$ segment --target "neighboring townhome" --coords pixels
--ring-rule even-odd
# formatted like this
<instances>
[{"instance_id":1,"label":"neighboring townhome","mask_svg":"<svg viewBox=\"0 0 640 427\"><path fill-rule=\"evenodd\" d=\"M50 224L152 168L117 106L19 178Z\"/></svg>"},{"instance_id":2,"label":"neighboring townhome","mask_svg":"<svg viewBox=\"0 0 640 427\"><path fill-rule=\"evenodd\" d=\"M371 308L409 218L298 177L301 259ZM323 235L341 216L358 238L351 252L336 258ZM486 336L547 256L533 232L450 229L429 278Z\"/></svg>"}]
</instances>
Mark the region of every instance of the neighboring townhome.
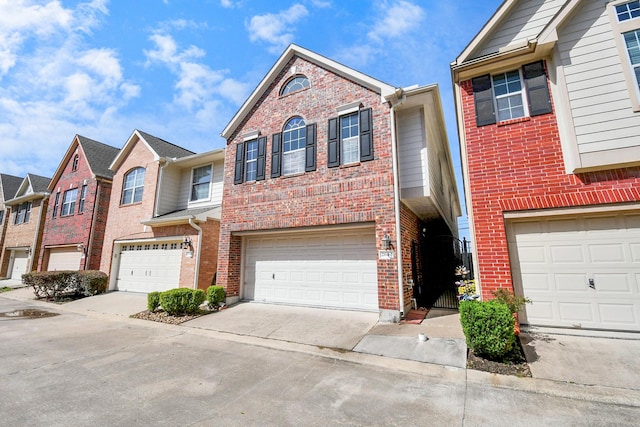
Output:
<instances>
[{"instance_id":1,"label":"neighboring townhome","mask_svg":"<svg viewBox=\"0 0 640 427\"><path fill-rule=\"evenodd\" d=\"M17 190L11 199L5 201L5 207L10 207L11 213L7 220L7 227L4 242L2 247L0 265L0 277L4 277L21 280L21 275L36 270L44 224L44 217L46 213L48 197L47 188L51 179L33 174L27 174L19 185Z\"/></svg>"},{"instance_id":2,"label":"neighboring townhome","mask_svg":"<svg viewBox=\"0 0 640 427\"><path fill-rule=\"evenodd\" d=\"M111 191L113 172L108 169L120 149L80 136L76 135L55 172L48 189L50 196L45 222L41 249L38 264L38 271L99 269Z\"/></svg>"},{"instance_id":3,"label":"neighboring townhome","mask_svg":"<svg viewBox=\"0 0 640 427\"><path fill-rule=\"evenodd\" d=\"M110 275L110 289L142 292L159 291L180 287L198 288L205 289L213 283L216 271L224 159L224 149L197 154L136 129L109 167L114 172L113 187L103 251L103 255L100 270Z\"/></svg>"},{"instance_id":4,"label":"neighboring townhome","mask_svg":"<svg viewBox=\"0 0 640 427\"><path fill-rule=\"evenodd\" d=\"M3 248L6 231L10 221L9 219L11 211L9 207L5 205L5 201L13 198L15 195L23 179L19 177L0 173L0 249ZM0 279L4 276L0 275Z\"/></svg>"},{"instance_id":5,"label":"neighboring townhome","mask_svg":"<svg viewBox=\"0 0 640 427\"><path fill-rule=\"evenodd\" d=\"M640 1L612 1L506 0L452 65L467 202L476 254L476 271L483 298L488 299L497 288L510 289L533 300L519 319L531 325L640 332Z\"/></svg>"},{"instance_id":6,"label":"neighboring townhome","mask_svg":"<svg viewBox=\"0 0 640 427\"><path fill-rule=\"evenodd\" d=\"M410 308L414 292L412 245L422 239L421 233L452 236L457 234L456 219L460 211L437 85L404 89L391 86L299 46L290 45L221 133L227 141L223 205L218 264L218 283L226 288L228 301L246 300L334 308L379 311L383 320L396 321Z\"/></svg>"}]
</instances>

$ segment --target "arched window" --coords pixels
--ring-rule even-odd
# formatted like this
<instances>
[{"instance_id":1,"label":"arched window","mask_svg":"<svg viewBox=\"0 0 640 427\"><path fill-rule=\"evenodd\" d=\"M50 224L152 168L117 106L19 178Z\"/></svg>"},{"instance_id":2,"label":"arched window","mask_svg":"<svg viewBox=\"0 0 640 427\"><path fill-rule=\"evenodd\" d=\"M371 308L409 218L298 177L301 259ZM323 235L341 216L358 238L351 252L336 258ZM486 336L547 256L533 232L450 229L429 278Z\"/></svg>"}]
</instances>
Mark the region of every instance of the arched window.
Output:
<instances>
[{"instance_id":1,"label":"arched window","mask_svg":"<svg viewBox=\"0 0 640 427\"><path fill-rule=\"evenodd\" d=\"M145 168L140 167L130 170L124 177L121 204L123 205L141 202L143 196Z\"/></svg>"},{"instance_id":2,"label":"arched window","mask_svg":"<svg viewBox=\"0 0 640 427\"><path fill-rule=\"evenodd\" d=\"M286 124L283 131L283 175L288 175L305 172L305 156L306 134L306 125L304 121L301 117L292 117Z\"/></svg>"},{"instance_id":3,"label":"arched window","mask_svg":"<svg viewBox=\"0 0 640 427\"><path fill-rule=\"evenodd\" d=\"M77 171L78 167L79 160L79 156L80 155L76 154L73 159L72 166L72 171Z\"/></svg>"},{"instance_id":4,"label":"arched window","mask_svg":"<svg viewBox=\"0 0 640 427\"><path fill-rule=\"evenodd\" d=\"M286 95L290 93L310 87L309 81L304 75L300 75L294 77L287 81L287 82L283 87L281 91L280 95Z\"/></svg>"}]
</instances>

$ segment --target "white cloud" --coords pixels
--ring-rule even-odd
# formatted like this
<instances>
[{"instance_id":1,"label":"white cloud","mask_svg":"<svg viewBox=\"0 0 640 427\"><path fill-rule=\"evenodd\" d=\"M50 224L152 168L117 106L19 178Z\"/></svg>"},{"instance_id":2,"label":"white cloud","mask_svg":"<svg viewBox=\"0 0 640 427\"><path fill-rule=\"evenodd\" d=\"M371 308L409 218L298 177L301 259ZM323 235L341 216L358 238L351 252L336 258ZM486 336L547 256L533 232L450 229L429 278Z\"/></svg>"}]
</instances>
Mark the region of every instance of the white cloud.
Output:
<instances>
[{"instance_id":1,"label":"white cloud","mask_svg":"<svg viewBox=\"0 0 640 427\"><path fill-rule=\"evenodd\" d=\"M384 39L396 38L410 32L417 27L424 18L425 14L424 10L419 6L406 1L399 1L383 10L383 14L373 25L374 30L368 32L368 37L375 41L380 41Z\"/></svg>"},{"instance_id":2,"label":"white cloud","mask_svg":"<svg viewBox=\"0 0 640 427\"><path fill-rule=\"evenodd\" d=\"M275 14L256 15L251 18L247 26L250 40L254 42L259 41L263 41L271 45L269 51L273 53L279 53L288 45L293 41L294 37L295 23L309 15L308 11L302 4L295 4L288 9Z\"/></svg>"},{"instance_id":3,"label":"white cloud","mask_svg":"<svg viewBox=\"0 0 640 427\"><path fill-rule=\"evenodd\" d=\"M311 2L314 7L319 8L327 8L332 6L332 2L331 1L321 0L312 0Z\"/></svg>"},{"instance_id":4,"label":"white cloud","mask_svg":"<svg viewBox=\"0 0 640 427\"><path fill-rule=\"evenodd\" d=\"M222 7L227 8L231 8L233 7L233 3L229 0L221 0L220 2Z\"/></svg>"}]
</instances>

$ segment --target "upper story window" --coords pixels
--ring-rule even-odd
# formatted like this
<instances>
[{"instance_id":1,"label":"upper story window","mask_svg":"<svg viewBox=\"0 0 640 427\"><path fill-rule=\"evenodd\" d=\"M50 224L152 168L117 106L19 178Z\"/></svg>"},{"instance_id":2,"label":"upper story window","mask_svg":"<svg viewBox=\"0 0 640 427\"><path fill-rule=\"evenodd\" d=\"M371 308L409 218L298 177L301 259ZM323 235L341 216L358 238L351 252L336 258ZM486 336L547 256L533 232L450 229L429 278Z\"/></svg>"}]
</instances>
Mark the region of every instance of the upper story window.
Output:
<instances>
[{"instance_id":1,"label":"upper story window","mask_svg":"<svg viewBox=\"0 0 640 427\"><path fill-rule=\"evenodd\" d=\"M281 90L280 94L281 96L310 87L309 81L306 76L299 75L301 76L296 76L287 81Z\"/></svg>"},{"instance_id":2,"label":"upper story window","mask_svg":"<svg viewBox=\"0 0 640 427\"><path fill-rule=\"evenodd\" d=\"M339 117L330 119L328 125L328 167L336 167L342 165L353 164L374 159L373 147L372 116L372 111L369 107L368 109L359 109L354 112L349 112Z\"/></svg>"},{"instance_id":3,"label":"upper story window","mask_svg":"<svg viewBox=\"0 0 640 427\"><path fill-rule=\"evenodd\" d=\"M4 210L0 210L0 227L3 223L4 219L4 215L5 211Z\"/></svg>"},{"instance_id":4,"label":"upper story window","mask_svg":"<svg viewBox=\"0 0 640 427\"><path fill-rule=\"evenodd\" d=\"M623 34L624 39L632 70L635 77L635 81L640 90L640 28Z\"/></svg>"},{"instance_id":5,"label":"upper story window","mask_svg":"<svg viewBox=\"0 0 640 427\"><path fill-rule=\"evenodd\" d=\"M78 213L82 213L84 212L85 204L87 193L87 186L86 184L82 186L80 195L80 199L78 205Z\"/></svg>"},{"instance_id":6,"label":"upper story window","mask_svg":"<svg viewBox=\"0 0 640 427\"><path fill-rule=\"evenodd\" d=\"M64 192L61 212L61 216L66 216L74 214L77 197L78 189L76 188L74 189L68 190Z\"/></svg>"},{"instance_id":7,"label":"upper story window","mask_svg":"<svg viewBox=\"0 0 640 427\"><path fill-rule=\"evenodd\" d=\"M630 2L629 2L615 6L616 14L619 21L621 22L635 18L640 17L640 0L635 0Z\"/></svg>"},{"instance_id":8,"label":"upper story window","mask_svg":"<svg viewBox=\"0 0 640 427\"><path fill-rule=\"evenodd\" d=\"M234 184L238 184L244 182L265 180L265 161L266 137L257 137L259 138L250 139L240 143L236 144L236 149L234 175ZM255 132L256 136L259 133Z\"/></svg>"},{"instance_id":9,"label":"upper story window","mask_svg":"<svg viewBox=\"0 0 640 427\"><path fill-rule=\"evenodd\" d=\"M212 166L210 165L194 168L192 171L192 175L191 192L190 201L208 200L210 197L210 186L212 178Z\"/></svg>"},{"instance_id":10,"label":"upper story window","mask_svg":"<svg viewBox=\"0 0 640 427\"><path fill-rule=\"evenodd\" d=\"M283 175L289 175L304 172L305 168L306 125L303 119L299 117L294 117L288 121L282 134L283 144L283 148L282 171Z\"/></svg>"},{"instance_id":11,"label":"upper story window","mask_svg":"<svg viewBox=\"0 0 640 427\"><path fill-rule=\"evenodd\" d=\"M146 172L145 168L139 167L127 173L124 177L121 202L122 205L131 204L141 202L143 196L145 172Z\"/></svg>"},{"instance_id":12,"label":"upper story window","mask_svg":"<svg viewBox=\"0 0 640 427\"><path fill-rule=\"evenodd\" d=\"M77 171L78 167L79 160L79 156L80 155L76 154L73 159L72 166L72 171Z\"/></svg>"},{"instance_id":13,"label":"upper story window","mask_svg":"<svg viewBox=\"0 0 640 427\"><path fill-rule=\"evenodd\" d=\"M15 213L14 224L19 225L17 224L27 223L29 222L32 206L32 202L24 202L18 206Z\"/></svg>"},{"instance_id":14,"label":"upper story window","mask_svg":"<svg viewBox=\"0 0 640 427\"><path fill-rule=\"evenodd\" d=\"M256 140L246 142L245 167L245 176L244 178L245 182L250 181L255 181L257 176L257 168L258 146L258 141Z\"/></svg>"},{"instance_id":15,"label":"upper story window","mask_svg":"<svg viewBox=\"0 0 640 427\"><path fill-rule=\"evenodd\" d=\"M488 74L474 78L472 80L477 126L482 126L525 116L535 116L550 113L552 109L544 64L541 60L524 66L520 69L499 73L492 76Z\"/></svg>"}]
</instances>

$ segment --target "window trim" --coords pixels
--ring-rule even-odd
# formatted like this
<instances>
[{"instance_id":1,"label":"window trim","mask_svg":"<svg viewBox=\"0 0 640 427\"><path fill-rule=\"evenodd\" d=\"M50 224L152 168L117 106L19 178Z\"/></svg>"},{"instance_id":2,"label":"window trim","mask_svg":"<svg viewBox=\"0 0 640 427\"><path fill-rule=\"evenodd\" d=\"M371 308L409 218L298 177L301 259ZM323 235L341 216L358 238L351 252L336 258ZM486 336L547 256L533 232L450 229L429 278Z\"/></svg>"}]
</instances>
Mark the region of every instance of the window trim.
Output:
<instances>
[{"instance_id":1,"label":"window trim","mask_svg":"<svg viewBox=\"0 0 640 427\"><path fill-rule=\"evenodd\" d=\"M640 17L630 19L623 21L619 21L616 10L616 6L631 2L628 0L613 1L607 4L607 8L616 46L621 63L623 73L629 94L629 98L634 112L640 112L640 82L636 78L627 49L626 43L624 39L624 34L636 30L640 30Z\"/></svg>"},{"instance_id":2,"label":"window trim","mask_svg":"<svg viewBox=\"0 0 640 427\"><path fill-rule=\"evenodd\" d=\"M257 161L258 157L258 140L256 139L245 142L244 152L244 163L243 182L253 182L257 181L258 169ZM250 146L253 154L255 151L255 157L250 159L248 158L249 156ZM252 166L252 170L248 170L250 165ZM249 173L256 176L249 177Z\"/></svg>"},{"instance_id":3,"label":"window trim","mask_svg":"<svg viewBox=\"0 0 640 427\"><path fill-rule=\"evenodd\" d=\"M52 215L52 218L56 218L57 216L57 211L59 207L60 195L60 191L59 191L57 192L56 193L55 198Z\"/></svg>"},{"instance_id":4,"label":"window trim","mask_svg":"<svg viewBox=\"0 0 640 427\"><path fill-rule=\"evenodd\" d=\"M282 176L288 176L300 174L305 172L306 164L305 154L307 142L307 136L306 123L303 117L299 116L294 116L287 120L283 128L282 133ZM285 170L285 162L288 157L298 157L299 155L302 159L302 167L298 170L287 172ZM297 132L299 137L295 139L299 146L302 140L302 146L292 150L293 149L286 150L285 147L286 142L284 137L288 134L292 134L293 132ZM297 127L290 129L286 128L295 121L297 121ZM292 153L298 153L295 155Z\"/></svg>"},{"instance_id":5,"label":"window trim","mask_svg":"<svg viewBox=\"0 0 640 427\"><path fill-rule=\"evenodd\" d=\"M499 73L491 74L492 92L493 96L492 97L494 104L494 109L497 123L504 122L511 120L514 120L530 116L528 105L529 101L526 91L524 77L522 67L516 69L512 69ZM523 115L516 117L512 117L505 119L500 119L500 110L498 104L498 99L509 98L518 94L522 103ZM502 75L506 76L509 73L513 72L517 70L520 86L520 90L516 92L509 92L506 94L498 96L496 93L495 77ZM511 107L508 111L512 112Z\"/></svg>"},{"instance_id":6,"label":"window trim","mask_svg":"<svg viewBox=\"0 0 640 427\"><path fill-rule=\"evenodd\" d=\"M209 164L193 167L191 170L190 186L189 203L197 203L209 201L211 200L211 193L213 178L213 164ZM204 183L194 183L194 176L196 169L202 169L208 167L209 169L209 179L206 183L208 187L207 196L204 198L197 199L193 199L195 186L200 186L206 184Z\"/></svg>"},{"instance_id":7,"label":"window trim","mask_svg":"<svg viewBox=\"0 0 640 427\"><path fill-rule=\"evenodd\" d=\"M80 195L80 196L78 200L78 214L80 214L84 213L87 191L87 184L83 184L81 188Z\"/></svg>"},{"instance_id":8,"label":"window trim","mask_svg":"<svg viewBox=\"0 0 640 427\"><path fill-rule=\"evenodd\" d=\"M77 187L67 190L63 194L60 214L61 217L65 217L74 215L75 211L76 204L78 199L78 188ZM67 195L74 196L72 200L67 200ZM68 206L68 210L65 214L65 207Z\"/></svg>"},{"instance_id":9,"label":"window trim","mask_svg":"<svg viewBox=\"0 0 640 427\"><path fill-rule=\"evenodd\" d=\"M329 168L345 166L351 166L375 159L374 153L373 132L373 109L369 107L359 109L354 113L340 114L339 116L330 118L328 122L327 137L328 135L327 164ZM343 136L342 133L342 118L352 115L357 115L358 121L358 136L359 160L356 162L345 164L342 157Z\"/></svg>"},{"instance_id":10,"label":"window trim","mask_svg":"<svg viewBox=\"0 0 640 427\"><path fill-rule=\"evenodd\" d=\"M146 177L146 169L143 167L134 167L124 174L123 178L121 195L120 202L121 206L131 205L141 203L144 195L144 180ZM133 183L132 187L126 187L126 182L128 176L135 172L136 174ZM142 184L137 186L135 185L139 171L143 172ZM141 189L142 193L139 201L135 201L136 189ZM131 201L125 201L125 193L127 190L131 190Z\"/></svg>"}]
</instances>

